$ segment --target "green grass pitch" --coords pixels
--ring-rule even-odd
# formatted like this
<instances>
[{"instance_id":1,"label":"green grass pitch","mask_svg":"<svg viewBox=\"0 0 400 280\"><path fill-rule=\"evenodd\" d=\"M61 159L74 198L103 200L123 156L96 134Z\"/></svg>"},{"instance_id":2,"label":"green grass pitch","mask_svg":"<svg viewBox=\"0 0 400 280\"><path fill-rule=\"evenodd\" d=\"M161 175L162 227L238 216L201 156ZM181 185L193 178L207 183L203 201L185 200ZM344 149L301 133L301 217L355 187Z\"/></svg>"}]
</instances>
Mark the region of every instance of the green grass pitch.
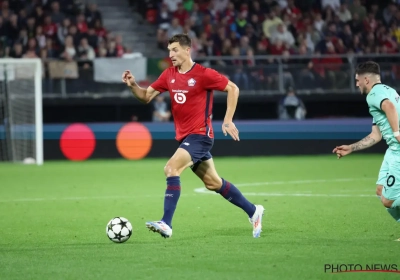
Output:
<instances>
[{"instance_id":1,"label":"green grass pitch","mask_svg":"<svg viewBox=\"0 0 400 280\"><path fill-rule=\"evenodd\" d=\"M202 192L202 182L188 169L181 177L182 192L173 222L173 237L166 240L145 228L145 221L161 219L165 184L163 168L167 159L149 159L138 161L114 160L94 160L83 162L47 162L43 167L0 164L0 279L235 279L399 279L400 274L382 273L353 273L333 274L324 272L324 264L396 264L400 270L400 242L393 241L400 237L400 227L388 214L375 195L375 182L383 156L357 154L338 160L333 156L234 158L214 158L220 176L235 184L254 203L263 204L266 209L261 238L252 238L252 228L244 212L218 195ZM107 222L116 215L128 218L133 226L133 235L125 244L115 244L108 240L105 231Z\"/></svg>"}]
</instances>

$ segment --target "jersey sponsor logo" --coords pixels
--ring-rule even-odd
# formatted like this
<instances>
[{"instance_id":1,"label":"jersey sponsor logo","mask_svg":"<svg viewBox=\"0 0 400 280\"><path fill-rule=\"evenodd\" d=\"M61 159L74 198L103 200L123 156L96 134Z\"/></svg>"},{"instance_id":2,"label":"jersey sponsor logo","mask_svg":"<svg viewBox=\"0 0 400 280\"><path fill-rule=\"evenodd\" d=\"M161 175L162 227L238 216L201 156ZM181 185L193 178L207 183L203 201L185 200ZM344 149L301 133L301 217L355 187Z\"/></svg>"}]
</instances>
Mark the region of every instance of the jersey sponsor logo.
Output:
<instances>
[{"instance_id":1,"label":"jersey sponsor logo","mask_svg":"<svg viewBox=\"0 0 400 280\"><path fill-rule=\"evenodd\" d=\"M171 91L175 93L174 95L174 99L178 104L182 104L186 102L186 97L185 93L189 92L186 90L173 90Z\"/></svg>"},{"instance_id":2,"label":"jersey sponsor logo","mask_svg":"<svg viewBox=\"0 0 400 280\"><path fill-rule=\"evenodd\" d=\"M196 83L196 81L192 78L188 80L188 86L192 86L191 87L195 85Z\"/></svg>"}]
</instances>

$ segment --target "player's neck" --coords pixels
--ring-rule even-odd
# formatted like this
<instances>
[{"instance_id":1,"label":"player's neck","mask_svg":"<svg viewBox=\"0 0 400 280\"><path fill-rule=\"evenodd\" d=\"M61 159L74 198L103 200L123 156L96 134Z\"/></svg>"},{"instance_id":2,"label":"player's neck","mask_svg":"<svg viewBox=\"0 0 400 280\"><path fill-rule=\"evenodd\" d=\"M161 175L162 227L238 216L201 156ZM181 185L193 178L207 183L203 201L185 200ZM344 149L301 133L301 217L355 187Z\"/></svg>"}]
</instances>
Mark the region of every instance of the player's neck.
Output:
<instances>
[{"instance_id":1,"label":"player's neck","mask_svg":"<svg viewBox=\"0 0 400 280\"><path fill-rule=\"evenodd\" d=\"M179 73L184 74L189 71L193 67L194 63L191 59L187 61L186 61L179 67L178 68Z\"/></svg>"},{"instance_id":2,"label":"player's neck","mask_svg":"<svg viewBox=\"0 0 400 280\"><path fill-rule=\"evenodd\" d=\"M381 82L382 81L378 80L374 82L369 89L368 94L372 91L372 88L376 85L381 84Z\"/></svg>"}]
</instances>

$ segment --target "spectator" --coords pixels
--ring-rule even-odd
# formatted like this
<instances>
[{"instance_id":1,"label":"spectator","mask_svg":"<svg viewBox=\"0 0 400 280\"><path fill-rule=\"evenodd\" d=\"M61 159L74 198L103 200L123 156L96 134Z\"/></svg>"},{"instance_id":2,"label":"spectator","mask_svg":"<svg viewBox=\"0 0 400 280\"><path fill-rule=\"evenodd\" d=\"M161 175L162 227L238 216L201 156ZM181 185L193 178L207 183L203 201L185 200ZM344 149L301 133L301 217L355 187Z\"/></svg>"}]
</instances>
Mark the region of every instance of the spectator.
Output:
<instances>
[{"instance_id":1,"label":"spectator","mask_svg":"<svg viewBox=\"0 0 400 280\"><path fill-rule=\"evenodd\" d=\"M337 13L338 16L341 21L345 23L349 22L352 18L352 15L348 8L346 3L342 3L340 6L339 11Z\"/></svg>"},{"instance_id":2,"label":"spectator","mask_svg":"<svg viewBox=\"0 0 400 280\"><path fill-rule=\"evenodd\" d=\"M169 121L171 116L171 112L168 110L168 106L164 99L164 96L160 95L156 97L154 102L153 105L153 121L156 122L165 122Z\"/></svg>"},{"instance_id":3,"label":"spectator","mask_svg":"<svg viewBox=\"0 0 400 280\"><path fill-rule=\"evenodd\" d=\"M71 22L69 18L65 18L62 23L62 24L57 27L57 36L58 42L62 45L64 45L65 38L69 33L69 29L71 25Z\"/></svg>"},{"instance_id":4,"label":"spectator","mask_svg":"<svg viewBox=\"0 0 400 280\"><path fill-rule=\"evenodd\" d=\"M173 17L178 19L180 25L183 26L184 26L186 22L189 18L189 13L185 10L183 5L182 3L178 3L178 7L176 11L173 13Z\"/></svg>"},{"instance_id":5,"label":"spectator","mask_svg":"<svg viewBox=\"0 0 400 280\"><path fill-rule=\"evenodd\" d=\"M101 38L105 39L107 35L107 30L104 28L100 19L96 19L94 25L95 31L97 36Z\"/></svg>"},{"instance_id":6,"label":"spectator","mask_svg":"<svg viewBox=\"0 0 400 280\"><path fill-rule=\"evenodd\" d=\"M43 29L44 34L48 37L55 38L57 35L57 25L52 21L52 17L49 15L47 15L46 17L45 15ZM34 27L34 23L32 27L33 29ZM28 31L29 33L29 28Z\"/></svg>"},{"instance_id":7,"label":"spectator","mask_svg":"<svg viewBox=\"0 0 400 280\"><path fill-rule=\"evenodd\" d=\"M293 36L291 32L289 32L284 24L278 24L277 29L271 36L271 43L274 44L278 41L282 42L284 44L288 44L286 45L293 46L295 43L295 41Z\"/></svg>"},{"instance_id":8,"label":"spectator","mask_svg":"<svg viewBox=\"0 0 400 280\"><path fill-rule=\"evenodd\" d=\"M305 119L306 113L307 113L306 108L303 102L295 93L294 89L291 87L289 87L286 96L281 99L278 106L278 118L281 120L287 120L292 119L297 120L301 120Z\"/></svg>"},{"instance_id":9,"label":"spectator","mask_svg":"<svg viewBox=\"0 0 400 280\"><path fill-rule=\"evenodd\" d=\"M93 27L89 27L88 31L88 35L87 33L86 37L88 40L89 45L94 49L96 49L99 44L99 38L96 33L95 29Z\"/></svg>"},{"instance_id":10,"label":"spectator","mask_svg":"<svg viewBox=\"0 0 400 280\"><path fill-rule=\"evenodd\" d=\"M65 17L65 15L60 11L60 7L59 2L55 1L51 3L51 11L52 9L51 16L51 21L55 24L61 24L63 21Z\"/></svg>"},{"instance_id":11,"label":"spectator","mask_svg":"<svg viewBox=\"0 0 400 280\"><path fill-rule=\"evenodd\" d=\"M39 48L41 49L45 47L46 45L46 37L43 33L43 29L42 26L37 26L36 29L36 34L35 38L37 42Z\"/></svg>"},{"instance_id":12,"label":"spectator","mask_svg":"<svg viewBox=\"0 0 400 280\"><path fill-rule=\"evenodd\" d=\"M342 58L332 56L337 54L334 45L329 41L326 45L328 55L332 55L331 57L326 57L322 59L322 64L325 69L327 78L329 83L329 87L333 89L342 88L348 85L348 77L346 73L342 68L343 62Z\"/></svg>"},{"instance_id":13,"label":"spectator","mask_svg":"<svg viewBox=\"0 0 400 280\"><path fill-rule=\"evenodd\" d=\"M35 12L31 15L35 18L35 22L39 25L43 25L44 24L44 20L45 16L42 6L37 6L35 8Z\"/></svg>"},{"instance_id":14,"label":"spectator","mask_svg":"<svg viewBox=\"0 0 400 280\"><path fill-rule=\"evenodd\" d=\"M321 0L321 5L322 9L325 9L329 7L333 9L335 11L339 10L339 9L341 6L341 1L339 0Z\"/></svg>"},{"instance_id":15,"label":"spectator","mask_svg":"<svg viewBox=\"0 0 400 280\"><path fill-rule=\"evenodd\" d=\"M45 52L46 50L46 58L55 58L59 57L58 51L54 48L55 43L54 45L53 39L49 38L47 38L46 41L46 45L44 49Z\"/></svg>"},{"instance_id":16,"label":"spectator","mask_svg":"<svg viewBox=\"0 0 400 280\"><path fill-rule=\"evenodd\" d=\"M18 23L18 17L16 14L12 14L9 18L9 22L7 28L7 36L11 43L12 43L16 40L18 36L18 32L20 28L19 24ZM32 38L34 36L35 32L33 32L32 34Z\"/></svg>"},{"instance_id":17,"label":"spectator","mask_svg":"<svg viewBox=\"0 0 400 280\"><path fill-rule=\"evenodd\" d=\"M248 23L247 19L248 11L246 10L242 10L238 15L236 19L231 25L231 30L236 33L239 38L245 34L246 27Z\"/></svg>"},{"instance_id":18,"label":"spectator","mask_svg":"<svg viewBox=\"0 0 400 280\"><path fill-rule=\"evenodd\" d=\"M93 26L95 21L99 20L101 23L102 19L102 16L100 12L98 11L97 6L96 4L92 3L91 5L90 3L85 11L85 17L87 22L89 26Z\"/></svg>"},{"instance_id":19,"label":"spectator","mask_svg":"<svg viewBox=\"0 0 400 280\"><path fill-rule=\"evenodd\" d=\"M83 13L80 13L76 18L76 25L79 32L79 33L84 34L86 34L88 31L88 26L85 17Z\"/></svg>"},{"instance_id":20,"label":"spectator","mask_svg":"<svg viewBox=\"0 0 400 280\"><path fill-rule=\"evenodd\" d=\"M181 25L179 23L179 19L177 18L173 18L170 26L167 31L167 37L169 38L177 34L183 33L182 32L183 30Z\"/></svg>"},{"instance_id":21,"label":"spectator","mask_svg":"<svg viewBox=\"0 0 400 280\"><path fill-rule=\"evenodd\" d=\"M353 3L353 5L351 5L349 11L350 9L351 14L357 14L359 19L359 20L363 21L366 17L367 15L367 11L365 7L366 6L362 6L360 0L354 0Z\"/></svg>"},{"instance_id":22,"label":"spectator","mask_svg":"<svg viewBox=\"0 0 400 280\"><path fill-rule=\"evenodd\" d=\"M167 5L168 6L168 10L172 13L174 13L178 8L178 4L183 2L181 1L183 0L163 0L163 4Z\"/></svg>"},{"instance_id":23,"label":"spectator","mask_svg":"<svg viewBox=\"0 0 400 280\"><path fill-rule=\"evenodd\" d=\"M10 52L10 57L13 58L22 58L23 56L23 46L22 44L17 42L17 43L14 44L13 48Z\"/></svg>"},{"instance_id":24,"label":"spectator","mask_svg":"<svg viewBox=\"0 0 400 280\"><path fill-rule=\"evenodd\" d=\"M66 61L70 61L76 59L77 57L77 52L74 43L73 38L71 35L67 35L65 39L65 44L62 52L60 56L62 58L66 60Z\"/></svg>"},{"instance_id":25,"label":"spectator","mask_svg":"<svg viewBox=\"0 0 400 280\"><path fill-rule=\"evenodd\" d=\"M93 60L95 57L95 52L93 48L89 45L87 38L82 38L79 47L78 45L77 55L80 59L87 60Z\"/></svg>"},{"instance_id":26,"label":"spectator","mask_svg":"<svg viewBox=\"0 0 400 280\"><path fill-rule=\"evenodd\" d=\"M163 4L157 16L157 20L156 21L158 25L158 28L164 30L168 30L170 26L170 24L172 17L171 13L168 10L168 6L165 4Z\"/></svg>"}]
</instances>

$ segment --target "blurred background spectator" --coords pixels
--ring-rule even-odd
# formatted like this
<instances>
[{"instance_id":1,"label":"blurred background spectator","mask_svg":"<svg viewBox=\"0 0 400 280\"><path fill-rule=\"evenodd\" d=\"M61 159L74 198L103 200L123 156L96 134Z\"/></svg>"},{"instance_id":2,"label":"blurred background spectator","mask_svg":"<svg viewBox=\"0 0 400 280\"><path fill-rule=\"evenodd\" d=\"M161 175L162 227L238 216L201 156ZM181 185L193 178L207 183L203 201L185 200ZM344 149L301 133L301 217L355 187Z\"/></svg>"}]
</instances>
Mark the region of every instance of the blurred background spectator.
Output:
<instances>
[{"instance_id":1,"label":"blurred background spectator","mask_svg":"<svg viewBox=\"0 0 400 280\"><path fill-rule=\"evenodd\" d=\"M291 87L289 87L286 94L280 101L278 104L278 118L281 120L288 120L292 119L297 120L301 120L305 119L306 113L307 113L306 108L302 100L295 94L295 90Z\"/></svg>"},{"instance_id":2,"label":"blurred background spectator","mask_svg":"<svg viewBox=\"0 0 400 280\"><path fill-rule=\"evenodd\" d=\"M0 39L2 43L2 51L3 57L12 57L16 58L27 57L58 58L67 60L76 59L92 60L96 57L102 56L113 57L122 57L125 52L121 36L108 33L107 29L103 25L101 12L97 9L97 5L93 3L89 3L85 5L78 1L69 0L51 1L42 1L34 0L30 1L18 0L11 1L1 0L0 3L1 12L0 17Z\"/></svg>"}]
</instances>

